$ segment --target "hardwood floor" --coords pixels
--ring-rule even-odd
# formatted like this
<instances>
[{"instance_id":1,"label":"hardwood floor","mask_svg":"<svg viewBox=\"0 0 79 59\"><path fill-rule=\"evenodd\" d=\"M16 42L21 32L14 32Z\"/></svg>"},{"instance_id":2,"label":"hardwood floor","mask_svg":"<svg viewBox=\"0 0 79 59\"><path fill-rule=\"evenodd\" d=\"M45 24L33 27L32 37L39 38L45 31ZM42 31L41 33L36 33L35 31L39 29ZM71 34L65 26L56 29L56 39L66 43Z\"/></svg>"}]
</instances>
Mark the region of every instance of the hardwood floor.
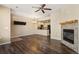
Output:
<instances>
[{"instance_id":1,"label":"hardwood floor","mask_svg":"<svg viewBox=\"0 0 79 59\"><path fill-rule=\"evenodd\" d=\"M49 38L44 36L38 35L29 35L31 36L26 36L18 37L22 40L15 40L15 42L14 42L12 38L12 40L13 42L10 44L0 46L0 53L3 54L76 54L76 52L75 52L62 44L61 42L57 40L52 40L54 39L50 40L52 41L48 40ZM19 38L15 38L13 39L17 39Z\"/></svg>"}]
</instances>

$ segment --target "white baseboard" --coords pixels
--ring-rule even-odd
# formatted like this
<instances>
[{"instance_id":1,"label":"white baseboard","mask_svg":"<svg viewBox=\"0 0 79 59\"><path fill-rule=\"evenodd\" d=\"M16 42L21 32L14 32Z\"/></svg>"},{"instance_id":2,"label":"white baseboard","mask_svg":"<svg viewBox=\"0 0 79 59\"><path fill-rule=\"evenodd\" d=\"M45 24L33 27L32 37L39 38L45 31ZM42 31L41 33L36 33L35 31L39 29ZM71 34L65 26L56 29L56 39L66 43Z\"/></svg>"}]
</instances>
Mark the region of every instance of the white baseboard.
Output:
<instances>
[{"instance_id":1,"label":"white baseboard","mask_svg":"<svg viewBox=\"0 0 79 59\"><path fill-rule=\"evenodd\" d=\"M5 43L1 43L0 45L10 44L12 42L7 42Z\"/></svg>"},{"instance_id":2,"label":"white baseboard","mask_svg":"<svg viewBox=\"0 0 79 59\"><path fill-rule=\"evenodd\" d=\"M12 37L10 38L15 38L23 36L35 35L43 35L41 34L30 34L28 35L21 35ZM44 35L42 36L46 36L48 35Z\"/></svg>"},{"instance_id":3,"label":"white baseboard","mask_svg":"<svg viewBox=\"0 0 79 59\"><path fill-rule=\"evenodd\" d=\"M26 35L21 35L12 37L10 38L15 38L23 36L28 36Z\"/></svg>"},{"instance_id":4,"label":"white baseboard","mask_svg":"<svg viewBox=\"0 0 79 59\"><path fill-rule=\"evenodd\" d=\"M15 38L23 36L27 36L32 35L34 34L30 34L28 35L21 35L12 37L10 38Z\"/></svg>"}]
</instances>

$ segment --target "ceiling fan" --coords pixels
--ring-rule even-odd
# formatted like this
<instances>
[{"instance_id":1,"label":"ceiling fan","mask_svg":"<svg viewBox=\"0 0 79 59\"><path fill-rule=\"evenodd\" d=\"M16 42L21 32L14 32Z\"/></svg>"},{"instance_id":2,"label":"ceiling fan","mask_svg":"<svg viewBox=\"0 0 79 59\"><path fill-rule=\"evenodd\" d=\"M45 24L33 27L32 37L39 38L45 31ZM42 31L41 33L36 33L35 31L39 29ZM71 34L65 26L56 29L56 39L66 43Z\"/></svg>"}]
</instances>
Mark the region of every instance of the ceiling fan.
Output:
<instances>
[{"instance_id":1,"label":"ceiling fan","mask_svg":"<svg viewBox=\"0 0 79 59\"><path fill-rule=\"evenodd\" d=\"M42 13L45 13L45 10L53 10L50 8L46 8L46 6L45 8L46 4L43 4L39 7L33 7L31 8L35 8L39 9L34 12L42 11Z\"/></svg>"}]
</instances>

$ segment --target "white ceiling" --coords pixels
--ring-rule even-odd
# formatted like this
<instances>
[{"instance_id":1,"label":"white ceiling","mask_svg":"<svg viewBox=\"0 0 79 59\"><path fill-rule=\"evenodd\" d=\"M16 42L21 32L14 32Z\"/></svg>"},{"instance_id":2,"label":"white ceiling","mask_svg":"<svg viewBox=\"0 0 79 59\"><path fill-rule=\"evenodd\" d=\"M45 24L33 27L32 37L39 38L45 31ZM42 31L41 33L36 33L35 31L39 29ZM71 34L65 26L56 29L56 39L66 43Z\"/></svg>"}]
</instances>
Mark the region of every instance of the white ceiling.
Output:
<instances>
[{"instance_id":1,"label":"white ceiling","mask_svg":"<svg viewBox=\"0 0 79 59\"><path fill-rule=\"evenodd\" d=\"M37 12L33 12L38 9L34 8L31 8L34 6L39 7L41 5L39 4L5 4L3 5L9 8L11 8L13 13L17 14L28 17L35 18L44 18L50 16L51 13L57 9L62 7L64 5L58 4L46 4L46 8L47 7L52 9L52 11L44 11L47 13L43 14L41 11ZM18 6L18 8L15 7Z\"/></svg>"}]
</instances>

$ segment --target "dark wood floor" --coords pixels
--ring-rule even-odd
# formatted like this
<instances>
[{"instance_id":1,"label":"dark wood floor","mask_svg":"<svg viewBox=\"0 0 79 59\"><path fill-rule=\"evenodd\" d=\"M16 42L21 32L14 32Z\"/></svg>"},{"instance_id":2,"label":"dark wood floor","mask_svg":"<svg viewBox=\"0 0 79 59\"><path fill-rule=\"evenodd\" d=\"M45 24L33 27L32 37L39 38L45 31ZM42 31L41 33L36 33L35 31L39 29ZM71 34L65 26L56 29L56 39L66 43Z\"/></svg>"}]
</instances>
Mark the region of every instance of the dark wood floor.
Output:
<instances>
[{"instance_id":1,"label":"dark wood floor","mask_svg":"<svg viewBox=\"0 0 79 59\"><path fill-rule=\"evenodd\" d=\"M3 54L76 54L76 52L75 52L62 44L61 42L57 40L52 40L54 39L50 40L52 41L48 40L49 38L44 36L38 35L32 35L28 36L18 37L22 40L18 40L19 39L17 38L13 38L15 39L17 39L16 41L11 43L11 44L4 45L0 46L0 53ZM13 41L13 39L12 40Z\"/></svg>"}]
</instances>

